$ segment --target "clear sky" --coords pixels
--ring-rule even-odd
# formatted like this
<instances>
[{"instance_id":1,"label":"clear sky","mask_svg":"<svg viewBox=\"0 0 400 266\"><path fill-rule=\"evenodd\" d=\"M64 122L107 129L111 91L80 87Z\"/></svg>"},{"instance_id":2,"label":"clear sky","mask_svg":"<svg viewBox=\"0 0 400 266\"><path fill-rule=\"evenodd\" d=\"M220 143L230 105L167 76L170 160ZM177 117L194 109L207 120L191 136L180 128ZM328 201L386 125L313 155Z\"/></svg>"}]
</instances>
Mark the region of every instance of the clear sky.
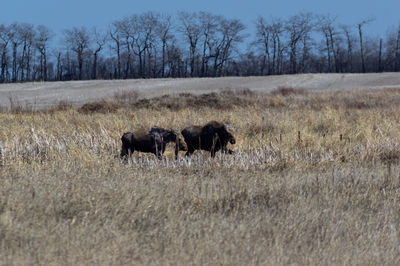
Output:
<instances>
[{"instance_id":1,"label":"clear sky","mask_svg":"<svg viewBox=\"0 0 400 266\"><path fill-rule=\"evenodd\" d=\"M273 17L285 19L300 12L312 12L318 14L329 14L337 17L337 21L342 24L353 25L368 17L372 17L376 20L365 27L365 32L373 36L384 36L390 26L394 27L400 24L400 0L295 0L200 0L196 1L186 0L70 0L0 0L0 24L10 24L14 22L22 22L37 25L42 24L50 28L60 37L62 29L70 29L75 26L81 26L105 28L113 21L135 13L139 14L148 11L165 12L174 16L178 10L191 11L206 11L229 18L238 18L250 28L254 28L254 21L260 15L266 18Z\"/></svg>"}]
</instances>

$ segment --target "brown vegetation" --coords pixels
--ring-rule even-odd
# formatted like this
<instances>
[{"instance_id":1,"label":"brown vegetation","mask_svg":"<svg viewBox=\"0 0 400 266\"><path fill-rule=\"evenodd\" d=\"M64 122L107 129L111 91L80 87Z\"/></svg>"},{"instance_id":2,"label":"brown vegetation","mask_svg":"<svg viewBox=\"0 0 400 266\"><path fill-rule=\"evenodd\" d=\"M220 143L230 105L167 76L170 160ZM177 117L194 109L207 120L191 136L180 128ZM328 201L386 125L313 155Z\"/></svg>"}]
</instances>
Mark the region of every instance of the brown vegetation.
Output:
<instances>
[{"instance_id":1,"label":"brown vegetation","mask_svg":"<svg viewBox=\"0 0 400 266\"><path fill-rule=\"evenodd\" d=\"M228 92L206 96L174 95L147 100L145 105L139 97L111 99L99 103L116 107L106 111L102 108L88 108L86 112L61 105L60 110L41 112L0 112L0 264L12 265L47 264L72 264L76 265L99 264L241 265L258 264L361 264L398 265L400 256L400 173L400 89L315 94L311 93L267 94ZM195 153L191 158L175 161L172 147L167 148L165 160L160 161L152 154L134 153L128 164L123 164L119 158L120 138L122 133L143 127L149 129L153 126L181 129L192 124L203 124L213 119L233 124L236 141L234 155L218 154L213 161L206 152Z\"/></svg>"},{"instance_id":2,"label":"brown vegetation","mask_svg":"<svg viewBox=\"0 0 400 266\"><path fill-rule=\"evenodd\" d=\"M139 98L139 96L133 97L127 96L124 99L124 94L119 94L113 99L101 100L85 104L77 111L84 113L94 113L99 112L101 113L114 112L118 109L129 109L133 110L138 109L143 109L160 110L167 109L173 111L177 111L188 108L208 108L224 110L242 106L243 107L247 106L255 101L254 93L240 90L238 92L226 90L219 93L211 93L199 95L188 93L182 93L174 95L164 95L159 97L147 98Z\"/></svg>"}]
</instances>

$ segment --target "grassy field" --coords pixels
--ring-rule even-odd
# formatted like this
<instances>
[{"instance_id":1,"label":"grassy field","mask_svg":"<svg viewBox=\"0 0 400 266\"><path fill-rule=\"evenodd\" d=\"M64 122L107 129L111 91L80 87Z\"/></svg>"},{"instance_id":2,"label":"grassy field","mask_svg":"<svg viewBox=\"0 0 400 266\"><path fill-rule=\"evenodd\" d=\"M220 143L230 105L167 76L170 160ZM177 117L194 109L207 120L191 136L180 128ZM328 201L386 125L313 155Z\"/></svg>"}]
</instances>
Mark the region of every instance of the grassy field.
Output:
<instances>
[{"instance_id":1,"label":"grassy field","mask_svg":"<svg viewBox=\"0 0 400 266\"><path fill-rule=\"evenodd\" d=\"M46 112L33 112L16 105L11 111L3 108L0 117L0 265L118 265L131 264L154 265L281 265L292 264L333 265L399 265L400 258L400 89L371 90L325 93L311 93L290 88L281 88L269 94L259 94L248 90L230 91L205 95L184 94L140 100L135 93L119 94L111 99L90 103L79 108L71 108L66 102ZM229 147L235 151L234 155L217 155L213 161L207 153L197 152L187 161L181 153L178 161L173 160L173 147L168 148L165 159L160 161L150 154L136 153L126 165L119 160L120 138L124 132L155 125L180 130L189 125L206 123L211 120L218 120L231 124L237 143Z\"/></svg>"}]
</instances>

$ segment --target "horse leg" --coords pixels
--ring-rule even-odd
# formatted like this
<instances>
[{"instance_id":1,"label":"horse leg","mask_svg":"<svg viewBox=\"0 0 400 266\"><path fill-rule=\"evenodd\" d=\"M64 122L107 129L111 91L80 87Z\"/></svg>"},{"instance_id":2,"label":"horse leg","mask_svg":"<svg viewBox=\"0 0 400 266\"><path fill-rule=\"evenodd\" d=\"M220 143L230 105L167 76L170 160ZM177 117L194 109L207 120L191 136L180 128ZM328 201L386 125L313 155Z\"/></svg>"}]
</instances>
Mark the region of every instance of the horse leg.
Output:
<instances>
[{"instance_id":1,"label":"horse leg","mask_svg":"<svg viewBox=\"0 0 400 266\"><path fill-rule=\"evenodd\" d=\"M214 148L212 148L210 152L211 154L211 158L215 158L216 152Z\"/></svg>"}]
</instances>

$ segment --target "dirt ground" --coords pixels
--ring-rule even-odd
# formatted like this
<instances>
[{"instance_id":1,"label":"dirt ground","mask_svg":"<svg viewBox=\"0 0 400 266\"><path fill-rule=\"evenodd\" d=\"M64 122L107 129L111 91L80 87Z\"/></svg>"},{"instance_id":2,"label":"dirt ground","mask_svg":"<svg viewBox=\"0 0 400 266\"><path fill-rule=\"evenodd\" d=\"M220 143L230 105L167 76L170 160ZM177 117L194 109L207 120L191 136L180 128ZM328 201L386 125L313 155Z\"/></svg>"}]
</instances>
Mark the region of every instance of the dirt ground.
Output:
<instances>
[{"instance_id":1,"label":"dirt ground","mask_svg":"<svg viewBox=\"0 0 400 266\"><path fill-rule=\"evenodd\" d=\"M141 97L150 97L168 94L187 92L199 94L228 89L248 89L261 92L269 92L280 87L300 88L311 91L321 91L389 88L400 88L400 73L374 73L372 74L309 74L253 77L196 78L168 79L106 80L84 81L52 82L35 82L11 84L0 84L0 106L8 108L13 104L34 109L45 109L63 102L76 106L80 106L87 102L113 96L117 93L126 92L133 90L137 91Z\"/></svg>"}]
</instances>

